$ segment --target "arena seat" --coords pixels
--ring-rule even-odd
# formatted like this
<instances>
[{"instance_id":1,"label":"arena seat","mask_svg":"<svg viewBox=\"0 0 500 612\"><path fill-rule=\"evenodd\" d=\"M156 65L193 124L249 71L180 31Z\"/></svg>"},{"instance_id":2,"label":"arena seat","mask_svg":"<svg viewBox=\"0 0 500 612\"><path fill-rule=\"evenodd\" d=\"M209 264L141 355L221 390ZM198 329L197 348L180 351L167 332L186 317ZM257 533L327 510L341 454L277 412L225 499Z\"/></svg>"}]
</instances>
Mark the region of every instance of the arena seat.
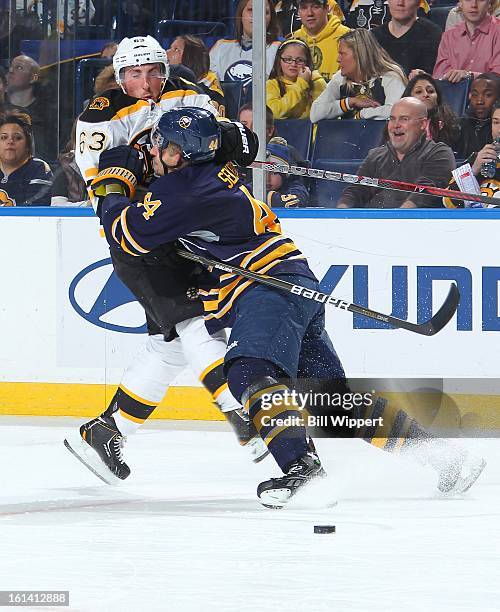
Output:
<instances>
[{"instance_id":1,"label":"arena seat","mask_svg":"<svg viewBox=\"0 0 500 612\"><path fill-rule=\"evenodd\" d=\"M226 117L232 120L237 120L238 116L238 112L241 105L242 93L242 86L241 82L233 81L223 81L221 84L223 90L225 102Z\"/></svg>"},{"instance_id":2,"label":"arena seat","mask_svg":"<svg viewBox=\"0 0 500 612\"><path fill-rule=\"evenodd\" d=\"M459 117L463 115L468 103L468 96L471 83L471 79L466 79L456 83L451 83L448 81L439 81L439 84L443 99L453 110Z\"/></svg>"},{"instance_id":3,"label":"arena seat","mask_svg":"<svg viewBox=\"0 0 500 612\"><path fill-rule=\"evenodd\" d=\"M371 149L381 145L386 122L381 120L324 120L319 122L313 147L312 160L321 159L339 159L344 160L363 159Z\"/></svg>"},{"instance_id":4,"label":"arena seat","mask_svg":"<svg viewBox=\"0 0 500 612\"><path fill-rule=\"evenodd\" d=\"M433 5L429 12L427 16L428 19L440 27L444 31L449 11L456 5L450 4L449 5L449 1L446 5Z\"/></svg>"},{"instance_id":5,"label":"arena seat","mask_svg":"<svg viewBox=\"0 0 500 612\"><path fill-rule=\"evenodd\" d=\"M308 159L309 157L312 129L312 125L309 119L284 119L280 120L275 120L276 135L286 139L288 143L294 147L304 159Z\"/></svg>"},{"instance_id":6,"label":"arena seat","mask_svg":"<svg viewBox=\"0 0 500 612\"><path fill-rule=\"evenodd\" d=\"M323 179L310 179L310 192L311 196L310 201L312 206L327 208L335 208L340 197L348 184L343 182L330 181ZM319 159L314 162L314 167L320 169L337 172L356 174L363 160L343 160Z\"/></svg>"},{"instance_id":7,"label":"arena seat","mask_svg":"<svg viewBox=\"0 0 500 612\"><path fill-rule=\"evenodd\" d=\"M93 91L95 78L104 67L112 63L112 58L85 58L78 61L76 65L75 76L75 116L81 113L83 109L84 101L93 96L94 90Z\"/></svg>"},{"instance_id":8,"label":"arena seat","mask_svg":"<svg viewBox=\"0 0 500 612\"><path fill-rule=\"evenodd\" d=\"M209 50L216 40L225 36L226 26L223 22L211 22L179 20L175 20L165 20L159 21L156 27L155 36L164 48L168 48L173 40L180 35L190 34L202 38Z\"/></svg>"}]
</instances>

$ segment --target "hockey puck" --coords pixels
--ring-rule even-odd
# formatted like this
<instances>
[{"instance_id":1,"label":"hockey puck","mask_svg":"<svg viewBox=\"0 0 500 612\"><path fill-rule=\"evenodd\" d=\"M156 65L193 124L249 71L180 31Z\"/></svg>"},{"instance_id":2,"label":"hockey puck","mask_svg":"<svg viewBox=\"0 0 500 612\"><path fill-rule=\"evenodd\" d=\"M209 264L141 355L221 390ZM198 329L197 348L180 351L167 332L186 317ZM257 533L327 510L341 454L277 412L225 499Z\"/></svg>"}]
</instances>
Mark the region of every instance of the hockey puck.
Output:
<instances>
[{"instance_id":1,"label":"hockey puck","mask_svg":"<svg viewBox=\"0 0 500 612\"><path fill-rule=\"evenodd\" d=\"M317 534L328 534L335 533L337 528L333 525L315 525L314 528L314 533Z\"/></svg>"}]
</instances>

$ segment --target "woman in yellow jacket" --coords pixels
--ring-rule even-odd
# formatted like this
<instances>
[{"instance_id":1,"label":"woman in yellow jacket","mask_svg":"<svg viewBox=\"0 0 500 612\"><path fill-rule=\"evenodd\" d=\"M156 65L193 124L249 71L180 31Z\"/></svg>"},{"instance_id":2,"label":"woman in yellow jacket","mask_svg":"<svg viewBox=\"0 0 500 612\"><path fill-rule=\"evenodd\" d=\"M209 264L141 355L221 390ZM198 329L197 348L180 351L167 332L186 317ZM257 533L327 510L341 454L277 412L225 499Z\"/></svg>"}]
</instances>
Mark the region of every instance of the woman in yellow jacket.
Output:
<instances>
[{"instance_id":1,"label":"woman in yellow jacket","mask_svg":"<svg viewBox=\"0 0 500 612\"><path fill-rule=\"evenodd\" d=\"M278 49L272 70L266 85L266 102L276 119L298 119L309 118L311 103L326 89L326 82L318 71L313 70L313 62L310 50L306 43L297 39L290 39L283 42Z\"/></svg>"}]
</instances>

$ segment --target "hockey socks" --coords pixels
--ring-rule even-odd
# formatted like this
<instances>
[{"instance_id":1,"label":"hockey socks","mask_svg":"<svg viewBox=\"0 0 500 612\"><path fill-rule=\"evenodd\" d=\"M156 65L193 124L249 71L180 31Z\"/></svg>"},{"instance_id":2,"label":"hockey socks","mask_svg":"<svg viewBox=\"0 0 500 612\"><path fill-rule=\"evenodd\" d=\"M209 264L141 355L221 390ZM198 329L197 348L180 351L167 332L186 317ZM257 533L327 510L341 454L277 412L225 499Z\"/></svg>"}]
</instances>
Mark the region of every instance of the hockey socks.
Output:
<instances>
[{"instance_id":1,"label":"hockey socks","mask_svg":"<svg viewBox=\"0 0 500 612\"><path fill-rule=\"evenodd\" d=\"M302 415L298 407L292 400L287 386L279 383L271 377L264 377L249 386L243 397L244 406L261 437L283 472L286 473L291 465L307 454L308 448L305 428Z\"/></svg>"},{"instance_id":2,"label":"hockey socks","mask_svg":"<svg viewBox=\"0 0 500 612\"><path fill-rule=\"evenodd\" d=\"M146 400L119 386L104 415L106 417L113 418L120 432L125 436L135 433L140 426L148 419L157 406L157 404Z\"/></svg>"},{"instance_id":3,"label":"hockey socks","mask_svg":"<svg viewBox=\"0 0 500 612\"><path fill-rule=\"evenodd\" d=\"M403 453L407 454L423 465L430 465L438 473L438 489L444 493L455 492L464 492L473 484L487 464L481 457L473 457L462 447L446 439L438 438L430 433L417 421L404 411L395 407L386 399L378 397L371 407L366 410L365 417L372 419L374 423L381 423L370 427L365 427L358 431L358 436L377 447L392 453Z\"/></svg>"},{"instance_id":4,"label":"hockey socks","mask_svg":"<svg viewBox=\"0 0 500 612\"><path fill-rule=\"evenodd\" d=\"M205 369L201 374L199 378L204 387L208 390L212 397L217 403L221 411L224 413L241 408L229 390L227 381L224 372L224 358L220 358Z\"/></svg>"}]
</instances>

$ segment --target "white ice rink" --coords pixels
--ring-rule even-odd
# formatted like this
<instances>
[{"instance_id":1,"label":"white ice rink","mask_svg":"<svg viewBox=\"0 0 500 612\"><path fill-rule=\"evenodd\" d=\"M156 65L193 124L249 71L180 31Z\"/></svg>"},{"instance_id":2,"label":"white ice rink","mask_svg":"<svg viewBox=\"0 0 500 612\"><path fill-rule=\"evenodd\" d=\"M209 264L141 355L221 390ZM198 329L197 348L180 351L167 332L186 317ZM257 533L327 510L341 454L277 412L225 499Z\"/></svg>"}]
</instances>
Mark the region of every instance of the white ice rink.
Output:
<instances>
[{"instance_id":1,"label":"white ice rink","mask_svg":"<svg viewBox=\"0 0 500 612\"><path fill-rule=\"evenodd\" d=\"M70 607L53 610L206 612L443 611L500 610L500 443L496 440L468 442L485 456L489 465L474 487L461 499L445 499L436 494L434 474L404 459L393 457L358 441L319 440L317 446L330 477L319 491L309 492L299 506L278 511L266 510L256 501L255 490L258 482L278 473L271 458L254 467L232 436L218 424L164 423L145 428L128 442L125 456L133 471L128 480L115 488L100 482L63 447L62 440L77 422L72 419L1 417L0 426L0 590L70 590ZM336 534L314 535L314 524L335 524ZM327 499L338 499L337 507L320 507Z\"/></svg>"}]
</instances>

